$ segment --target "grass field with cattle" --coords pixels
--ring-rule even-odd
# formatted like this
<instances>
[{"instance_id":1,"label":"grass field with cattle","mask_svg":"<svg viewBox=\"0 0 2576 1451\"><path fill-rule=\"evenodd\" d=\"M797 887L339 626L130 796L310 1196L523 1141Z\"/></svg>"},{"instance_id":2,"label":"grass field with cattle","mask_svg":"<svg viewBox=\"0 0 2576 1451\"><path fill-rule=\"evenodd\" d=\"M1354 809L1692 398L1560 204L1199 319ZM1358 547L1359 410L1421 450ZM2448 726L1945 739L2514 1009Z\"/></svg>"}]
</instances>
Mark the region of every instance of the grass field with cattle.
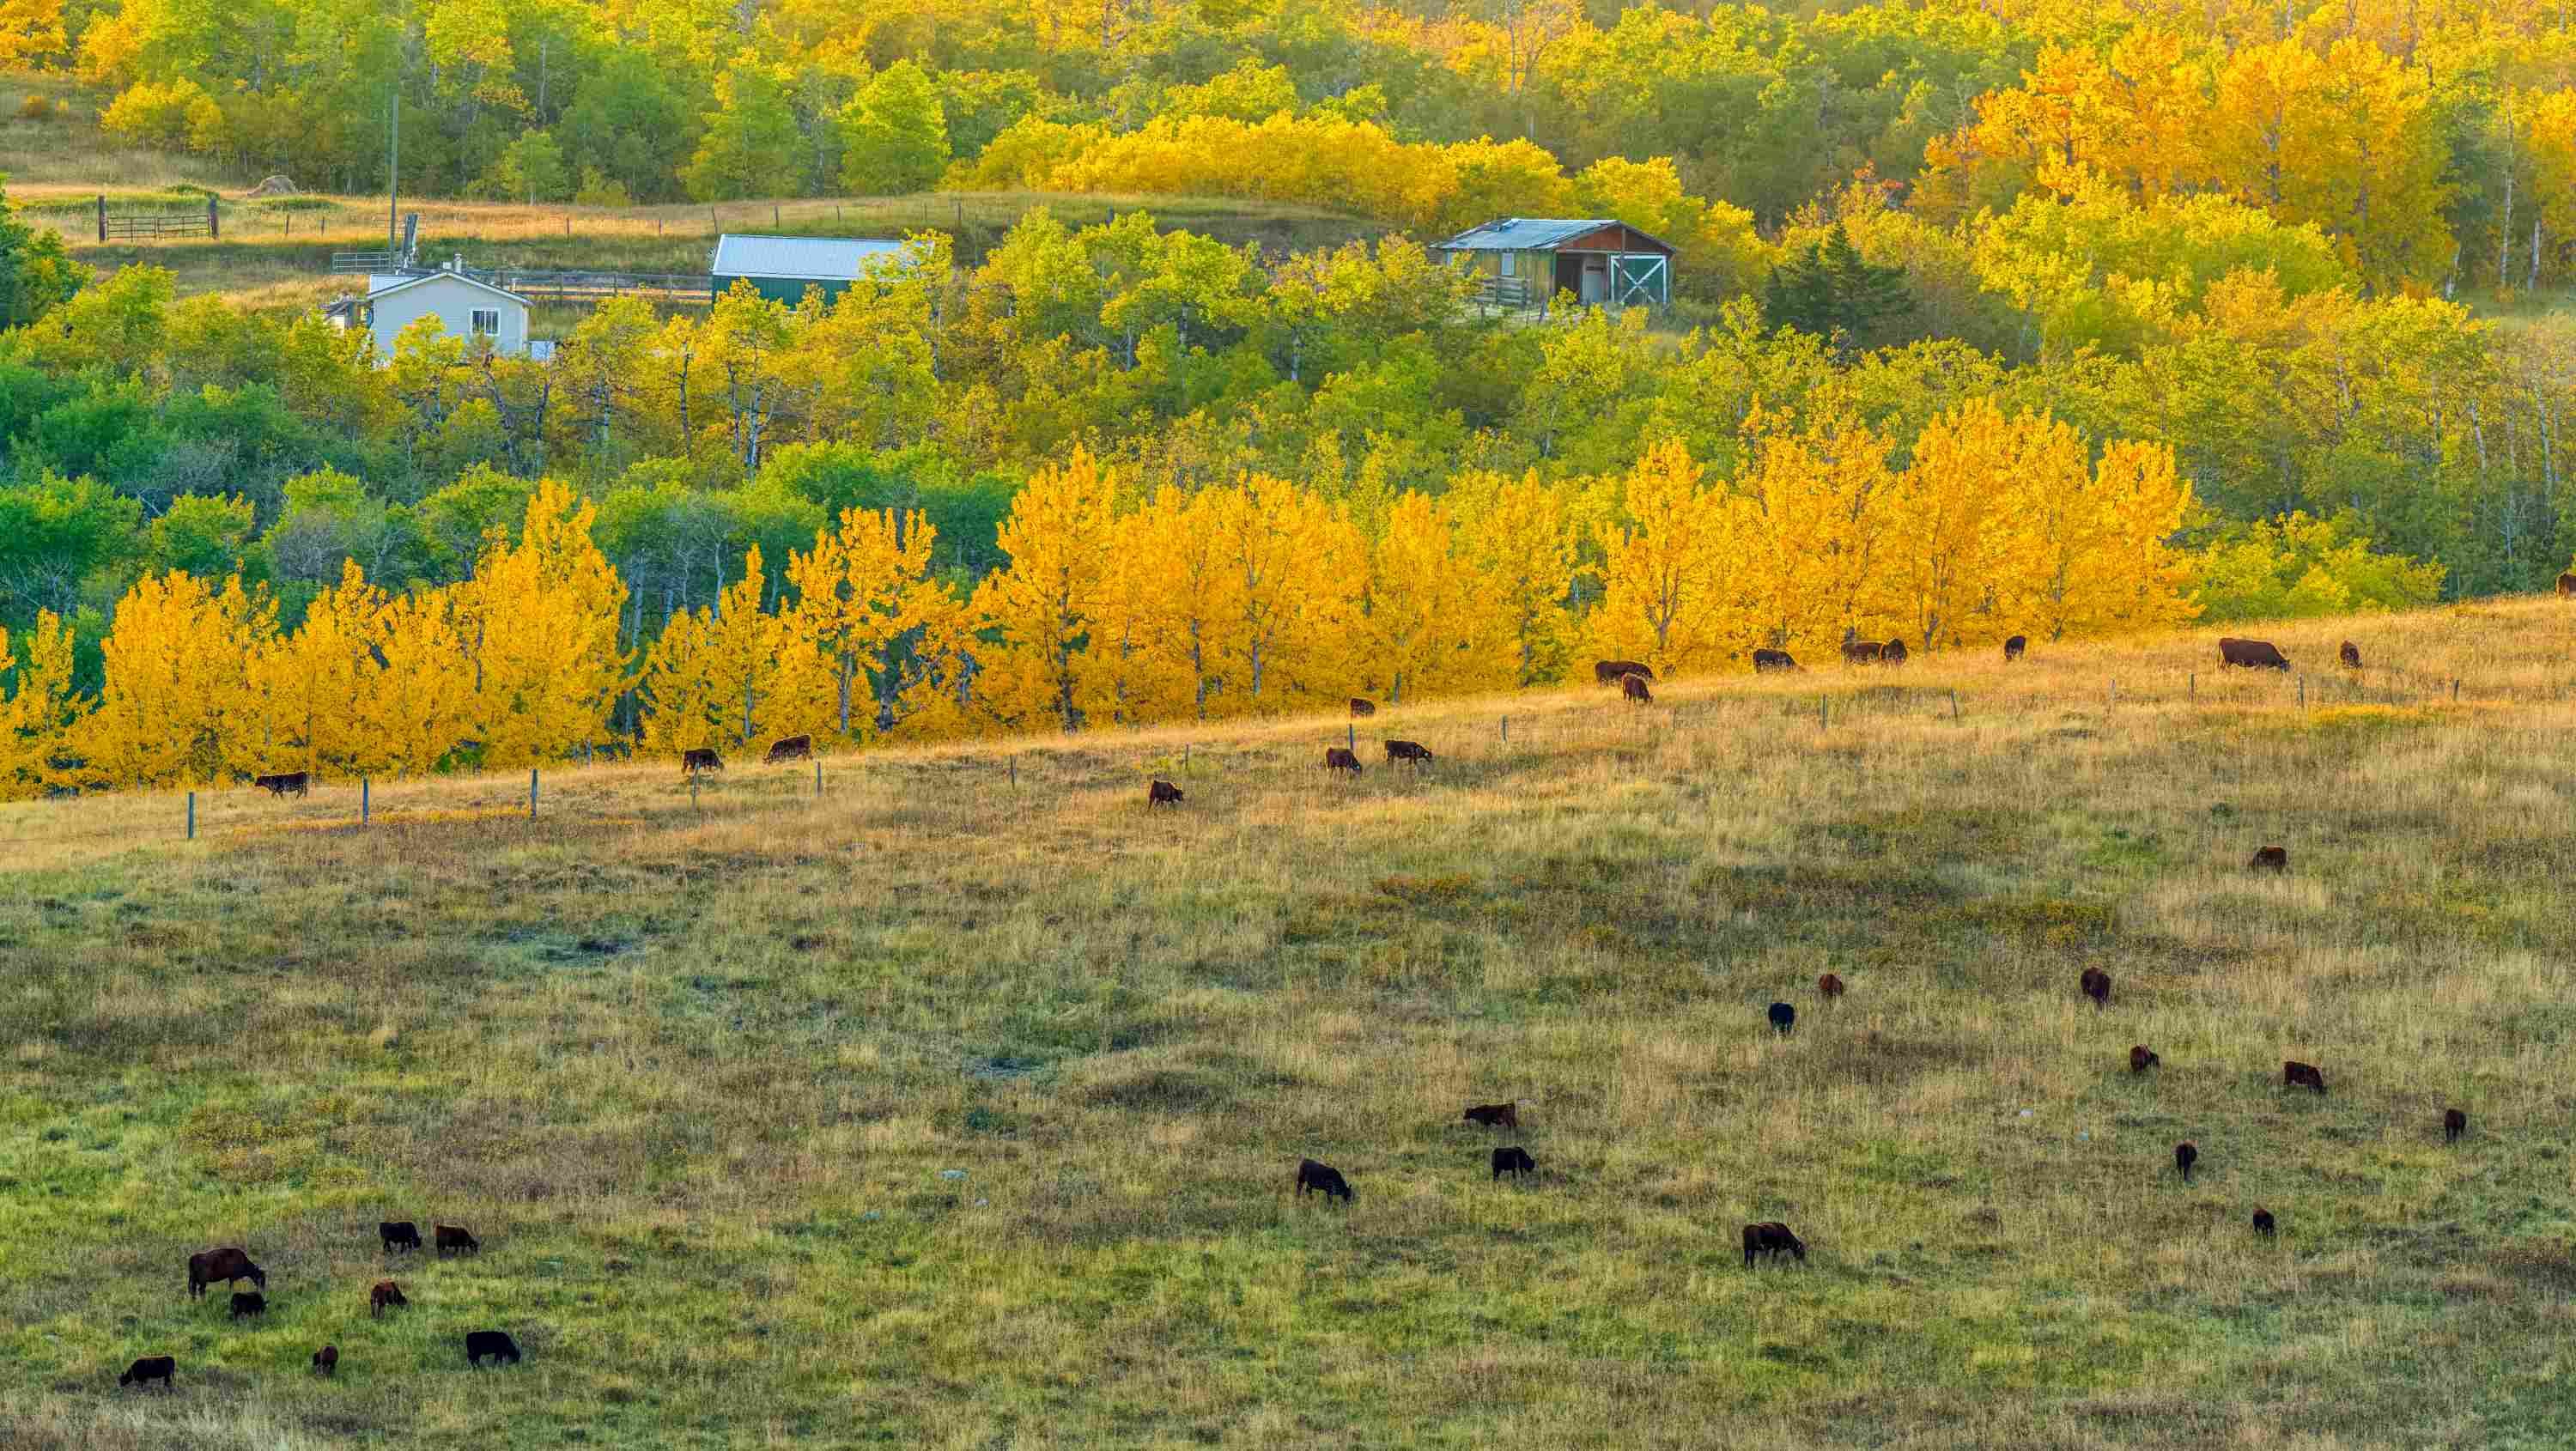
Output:
<instances>
[{"instance_id":1,"label":"grass field with cattle","mask_svg":"<svg viewBox=\"0 0 2576 1451\"><path fill-rule=\"evenodd\" d=\"M2532 600L2267 629L2294 672L2218 671L2215 631L2148 642L1669 682L1642 708L1601 689L1388 709L1357 725L1359 780L1318 768L1347 723L1312 719L838 757L776 767L740 758L693 793L670 761L545 772L532 822L524 777L374 783L364 829L353 782L282 801L238 789L182 798L123 796L0 807L0 1438L19 1448L998 1446L2541 1447L2575 1443L2576 604ZM268 1313L242 1322L186 1291L190 1253L235 1244L266 1268ZM470 1226L479 1255L385 1254L384 1219ZM1791 1224L1809 1257L1744 1267L1742 1225ZM1290 1193L1303 1156L1349 1177L1349 1205ZM508 1330L525 1361L469 1371L463 1334ZM117 1388L130 1360L175 1355L175 1390ZM1538 1174L1496 1184L1487 1156L1522 1144ZM1463 1124L1465 1106L1509 1100L1518 1132ZM1381 765L1391 735L1438 754L1418 772ZM2283 1088L2283 1060L2319 1065L2329 1093ZM390 1275L410 1304L370 1319L368 1286ZM2115 980L2104 1009L2077 991L2088 966ZM2247 870L2262 845L2286 847L2286 873ZM1149 812L1155 776L1188 798Z\"/></svg>"}]
</instances>

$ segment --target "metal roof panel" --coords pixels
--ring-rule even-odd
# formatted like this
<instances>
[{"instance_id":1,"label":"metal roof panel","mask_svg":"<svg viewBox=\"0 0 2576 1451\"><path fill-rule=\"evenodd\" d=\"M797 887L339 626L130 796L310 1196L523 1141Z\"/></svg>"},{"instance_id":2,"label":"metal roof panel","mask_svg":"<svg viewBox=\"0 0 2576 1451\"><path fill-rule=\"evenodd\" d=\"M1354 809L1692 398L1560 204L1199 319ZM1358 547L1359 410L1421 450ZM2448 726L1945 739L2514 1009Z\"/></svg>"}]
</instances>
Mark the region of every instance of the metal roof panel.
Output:
<instances>
[{"instance_id":1,"label":"metal roof panel","mask_svg":"<svg viewBox=\"0 0 2576 1451\"><path fill-rule=\"evenodd\" d=\"M1623 225L1616 219L1571 219L1503 218L1480 225L1434 245L1434 250L1476 251L1547 251L1582 235L1606 227ZM1631 227L1639 237L1650 235Z\"/></svg>"},{"instance_id":2,"label":"metal roof panel","mask_svg":"<svg viewBox=\"0 0 2576 1451\"><path fill-rule=\"evenodd\" d=\"M775 236L750 234L725 234L718 239L709 270L716 275L803 281L848 281L858 279L871 259L898 254L905 244L898 240Z\"/></svg>"}]
</instances>

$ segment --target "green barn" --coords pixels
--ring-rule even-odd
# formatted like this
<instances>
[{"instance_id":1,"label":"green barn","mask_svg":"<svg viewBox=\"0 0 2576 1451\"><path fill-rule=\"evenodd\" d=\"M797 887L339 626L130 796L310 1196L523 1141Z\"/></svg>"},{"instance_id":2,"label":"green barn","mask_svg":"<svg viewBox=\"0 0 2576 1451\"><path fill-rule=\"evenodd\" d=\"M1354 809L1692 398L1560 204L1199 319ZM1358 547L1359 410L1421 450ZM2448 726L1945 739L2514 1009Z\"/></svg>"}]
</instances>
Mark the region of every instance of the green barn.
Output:
<instances>
[{"instance_id":1,"label":"green barn","mask_svg":"<svg viewBox=\"0 0 2576 1451\"><path fill-rule=\"evenodd\" d=\"M901 255L904 244L897 240L800 237L726 233L718 239L710 264L714 291L719 297L739 281L749 281L762 296L791 305L800 304L809 288L820 287L826 302L836 298L871 265Z\"/></svg>"}]
</instances>

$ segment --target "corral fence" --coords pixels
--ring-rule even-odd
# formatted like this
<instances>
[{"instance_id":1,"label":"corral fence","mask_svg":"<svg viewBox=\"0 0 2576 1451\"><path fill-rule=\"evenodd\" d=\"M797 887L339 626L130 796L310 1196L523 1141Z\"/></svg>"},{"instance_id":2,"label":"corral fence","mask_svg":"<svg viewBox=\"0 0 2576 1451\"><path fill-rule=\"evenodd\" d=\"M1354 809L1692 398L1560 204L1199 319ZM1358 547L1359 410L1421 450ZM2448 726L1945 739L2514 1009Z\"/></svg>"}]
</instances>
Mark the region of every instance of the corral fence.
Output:
<instances>
[{"instance_id":1,"label":"corral fence","mask_svg":"<svg viewBox=\"0 0 2576 1451\"><path fill-rule=\"evenodd\" d=\"M617 298L640 297L657 302L711 304L715 294L712 274L668 274L583 270L500 268L442 268L427 266L389 252L334 252L329 265L333 274L385 277L424 277L449 272L517 294L533 303L595 304Z\"/></svg>"},{"instance_id":2,"label":"corral fence","mask_svg":"<svg viewBox=\"0 0 2576 1451\"><path fill-rule=\"evenodd\" d=\"M175 238L221 238L221 224L217 198L208 195L202 213L193 208L183 211L158 211L111 215L107 198L103 193L96 198L96 232L99 243L161 240Z\"/></svg>"}]
</instances>

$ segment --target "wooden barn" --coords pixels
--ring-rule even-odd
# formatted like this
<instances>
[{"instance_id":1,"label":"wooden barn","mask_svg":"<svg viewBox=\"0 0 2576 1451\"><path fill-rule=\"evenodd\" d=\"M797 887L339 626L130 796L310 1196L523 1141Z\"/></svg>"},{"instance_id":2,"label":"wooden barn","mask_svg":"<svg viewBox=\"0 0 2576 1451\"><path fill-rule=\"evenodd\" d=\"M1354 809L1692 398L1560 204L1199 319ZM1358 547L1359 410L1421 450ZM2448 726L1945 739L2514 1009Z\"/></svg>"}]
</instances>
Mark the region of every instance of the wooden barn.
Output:
<instances>
[{"instance_id":1,"label":"wooden barn","mask_svg":"<svg viewBox=\"0 0 2576 1451\"><path fill-rule=\"evenodd\" d=\"M1481 275L1490 299L1511 306L1543 306L1558 293L1570 294L1584 305L1619 306L1668 303L1675 248L1618 220L1505 218L1481 225L1431 247L1432 254Z\"/></svg>"}]
</instances>

